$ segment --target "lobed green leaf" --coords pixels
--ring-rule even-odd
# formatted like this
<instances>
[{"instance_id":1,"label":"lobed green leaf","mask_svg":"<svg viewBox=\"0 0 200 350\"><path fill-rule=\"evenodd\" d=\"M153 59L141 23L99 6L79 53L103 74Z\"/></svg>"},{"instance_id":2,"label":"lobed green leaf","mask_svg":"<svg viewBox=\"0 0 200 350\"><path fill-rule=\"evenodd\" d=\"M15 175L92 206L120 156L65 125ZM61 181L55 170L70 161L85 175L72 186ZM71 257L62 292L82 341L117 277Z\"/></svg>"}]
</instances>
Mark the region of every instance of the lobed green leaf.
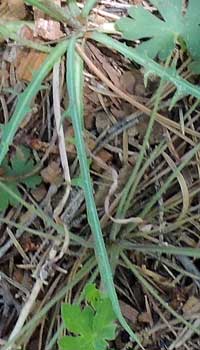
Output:
<instances>
[{"instance_id":1,"label":"lobed green leaf","mask_svg":"<svg viewBox=\"0 0 200 350\"><path fill-rule=\"evenodd\" d=\"M64 322L64 326L71 332L76 333L74 334L86 335L90 334L92 331L92 323L93 313L91 309L89 307L82 311L79 305L77 305L63 304L61 310L62 318Z\"/></svg>"},{"instance_id":2,"label":"lobed green leaf","mask_svg":"<svg viewBox=\"0 0 200 350\"><path fill-rule=\"evenodd\" d=\"M137 51L150 57L154 58L158 55L160 59L165 60L174 49L177 41L181 43L181 41L185 42L187 49L193 58L197 58L200 57L200 43L197 39L200 35L200 19L199 0L189 0L185 15L183 15L183 0L149 0L158 10L162 18L158 18L149 11L144 9L142 5L131 7L128 12L130 18L125 18L119 19L116 23L117 29L122 32L124 38L129 40L148 39L143 42L137 47Z\"/></svg>"},{"instance_id":3,"label":"lobed green leaf","mask_svg":"<svg viewBox=\"0 0 200 350\"><path fill-rule=\"evenodd\" d=\"M3 173L5 174L5 183L7 187L20 197L21 197L20 193L18 189L18 185L20 183L24 184L29 188L34 188L41 183L41 177L38 175L31 175L31 173L35 168L34 162L31 158L31 152L27 147L21 146L17 148L16 153L12 157L9 165L7 156L4 160L2 164ZM1 200L0 207L0 211L6 210L9 205L15 206L18 205L17 199L12 196L2 188L0 190L0 196ZM28 176L29 172L31 176ZM19 179L19 183L16 180ZM27 173L27 177L26 176Z\"/></svg>"}]
</instances>

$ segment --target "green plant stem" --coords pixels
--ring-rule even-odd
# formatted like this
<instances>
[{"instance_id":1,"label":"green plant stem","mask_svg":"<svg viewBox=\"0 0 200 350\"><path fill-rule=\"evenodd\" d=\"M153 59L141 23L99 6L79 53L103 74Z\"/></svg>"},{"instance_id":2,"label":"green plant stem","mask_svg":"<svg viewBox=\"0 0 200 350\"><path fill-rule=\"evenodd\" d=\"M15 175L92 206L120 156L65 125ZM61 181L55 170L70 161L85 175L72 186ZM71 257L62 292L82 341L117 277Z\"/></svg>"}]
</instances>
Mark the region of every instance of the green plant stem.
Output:
<instances>
[{"instance_id":1,"label":"green plant stem","mask_svg":"<svg viewBox=\"0 0 200 350\"><path fill-rule=\"evenodd\" d=\"M61 8L60 6L56 5L53 1L49 0L25 0L26 3L30 5L34 6L42 11L48 15L52 18L56 19L57 21L61 21L66 22L73 28L80 28L80 23L74 18L73 17L68 8L68 7Z\"/></svg>"},{"instance_id":2,"label":"green plant stem","mask_svg":"<svg viewBox=\"0 0 200 350\"><path fill-rule=\"evenodd\" d=\"M96 32L90 34L90 38L112 49L116 50L129 59L134 61L139 64L143 66L149 74L154 74L159 77L169 81L175 85L178 91L180 91L182 95L190 95L200 99L200 88L188 82L180 77L175 71L162 69L164 67L158 64L150 58L139 53L134 49L127 46L127 45L123 44L116 40L104 34Z\"/></svg>"},{"instance_id":3,"label":"green plant stem","mask_svg":"<svg viewBox=\"0 0 200 350\"><path fill-rule=\"evenodd\" d=\"M80 16L81 12L81 10L80 10L78 5L77 4L76 0L68 0L68 4L69 10L71 13L73 17L76 17Z\"/></svg>"},{"instance_id":4,"label":"green plant stem","mask_svg":"<svg viewBox=\"0 0 200 350\"><path fill-rule=\"evenodd\" d=\"M50 53L51 49L48 45L44 45L37 42L37 43L33 41L25 39L20 35L20 31L23 27L27 26L32 29L34 28L34 24L33 22L21 21L12 21L11 23L4 20L0 20L0 36L5 39L9 38L13 40L19 45L24 46L35 49L35 50L40 51L46 53Z\"/></svg>"},{"instance_id":5,"label":"green plant stem","mask_svg":"<svg viewBox=\"0 0 200 350\"><path fill-rule=\"evenodd\" d=\"M83 136L82 122L83 118L83 112L81 107L83 99L83 92L80 88L83 78L82 61L80 57L76 54L75 47L76 40L73 37L70 41L67 54L67 82L69 98L70 99L71 115L75 136L76 145L80 166L82 181L82 185L84 192L86 202L88 221L92 231L94 242L96 258L97 258L100 274L105 288L112 303L113 309L120 323L133 339L135 341L142 347L139 340L128 325L122 315L114 285L111 269L103 237L97 212L93 195L93 190L90 177L86 152Z\"/></svg>"},{"instance_id":6,"label":"green plant stem","mask_svg":"<svg viewBox=\"0 0 200 350\"><path fill-rule=\"evenodd\" d=\"M121 240L119 244L122 248L122 249L129 250L134 250L142 252L157 253L161 254L176 255L174 256L180 255L187 256L195 258L200 258L200 249L198 248L191 248L175 247L170 245L166 246L164 245L156 246L158 245L140 244L135 244L129 241L125 241Z\"/></svg>"}]
</instances>

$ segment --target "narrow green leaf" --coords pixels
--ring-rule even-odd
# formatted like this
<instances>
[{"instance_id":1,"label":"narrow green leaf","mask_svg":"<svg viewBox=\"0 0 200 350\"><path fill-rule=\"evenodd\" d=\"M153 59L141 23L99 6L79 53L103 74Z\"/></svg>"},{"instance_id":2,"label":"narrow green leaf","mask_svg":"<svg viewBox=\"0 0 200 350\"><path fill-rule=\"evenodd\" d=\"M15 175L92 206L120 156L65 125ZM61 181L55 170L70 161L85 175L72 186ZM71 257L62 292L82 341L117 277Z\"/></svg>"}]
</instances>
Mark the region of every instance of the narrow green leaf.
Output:
<instances>
[{"instance_id":1,"label":"narrow green leaf","mask_svg":"<svg viewBox=\"0 0 200 350\"><path fill-rule=\"evenodd\" d=\"M86 2L82 10L82 17L86 17L85 18L89 15L89 13L95 5L97 2L97 0L86 0Z\"/></svg>"},{"instance_id":2,"label":"narrow green leaf","mask_svg":"<svg viewBox=\"0 0 200 350\"><path fill-rule=\"evenodd\" d=\"M200 250L199 248L181 247L177 247L170 245L166 246L162 245L153 245L147 244L141 245L143 244L134 244L131 242L127 241L123 241L120 243L124 249L130 250L134 250L142 252L150 253L154 253L171 255L175 255L175 256L179 255L191 257L196 258L200 258Z\"/></svg>"},{"instance_id":3,"label":"narrow green leaf","mask_svg":"<svg viewBox=\"0 0 200 350\"><path fill-rule=\"evenodd\" d=\"M66 6L63 8L62 8L56 4L56 3L51 0L26 0L25 2L30 5L34 6L42 11L51 17L59 21L63 21L68 23L69 24L73 27L76 27L76 23L74 19L67 6Z\"/></svg>"},{"instance_id":4,"label":"narrow green leaf","mask_svg":"<svg viewBox=\"0 0 200 350\"><path fill-rule=\"evenodd\" d=\"M145 67L146 69L151 71L152 73L161 78L171 82L173 84L180 90L184 90L185 94L187 91L187 95L191 95L200 100L200 88L190 83L182 78L177 74L174 76L171 71L163 70L163 67L155 62L147 56L143 55L136 50L125 45L116 40L113 39L105 34L94 32L91 36L92 39L112 49L116 50L126 57Z\"/></svg>"},{"instance_id":5,"label":"narrow green leaf","mask_svg":"<svg viewBox=\"0 0 200 350\"><path fill-rule=\"evenodd\" d=\"M40 68L37 73L37 75L35 74L34 78L24 92L20 95L15 111L12 116L8 123L3 127L2 132L2 138L0 146L0 166L7 152L9 147L12 143L16 132L22 122L26 116L27 113L30 109L30 105L32 100L40 89L41 83L51 70L54 64L59 58L59 57L63 55L66 50L68 45L67 41L63 41L54 48L49 55L44 63Z\"/></svg>"},{"instance_id":6,"label":"narrow green leaf","mask_svg":"<svg viewBox=\"0 0 200 350\"><path fill-rule=\"evenodd\" d=\"M81 12L81 11L77 4L76 0L68 0L68 4L69 10L73 17L77 17L80 16Z\"/></svg>"},{"instance_id":7,"label":"narrow green leaf","mask_svg":"<svg viewBox=\"0 0 200 350\"><path fill-rule=\"evenodd\" d=\"M71 117L75 133L76 144L82 178L88 216L88 221L92 231L95 245L95 252L102 280L109 296L112 302L113 309L117 317L121 324L135 341L142 347L139 340L126 322L121 313L117 296L115 289L111 270L107 253L102 234L99 220L93 195L93 190L90 177L85 146L83 136L81 121L84 115L80 115L80 101L83 101L83 95L79 85L76 84L81 80L77 73L82 75L84 73L78 68L82 65L82 61L75 51L75 38L72 38L69 43L67 58L67 81L68 91L71 107Z\"/></svg>"},{"instance_id":8,"label":"narrow green leaf","mask_svg":"<svg viewBox=\"0 0 200 350\"><path fill-rule=\"evenodd\" d=\"M8 21L0 19L0 37L4 39L10 39L23 46L29 47L42 52L48 53L51 51L51 47L50 47L46 44L40 44L40 43L25 39L19 35L20 32L22 28L26 26L33 30L34 28L34 23L29 21Z\"/></svg>"}]
</instances>

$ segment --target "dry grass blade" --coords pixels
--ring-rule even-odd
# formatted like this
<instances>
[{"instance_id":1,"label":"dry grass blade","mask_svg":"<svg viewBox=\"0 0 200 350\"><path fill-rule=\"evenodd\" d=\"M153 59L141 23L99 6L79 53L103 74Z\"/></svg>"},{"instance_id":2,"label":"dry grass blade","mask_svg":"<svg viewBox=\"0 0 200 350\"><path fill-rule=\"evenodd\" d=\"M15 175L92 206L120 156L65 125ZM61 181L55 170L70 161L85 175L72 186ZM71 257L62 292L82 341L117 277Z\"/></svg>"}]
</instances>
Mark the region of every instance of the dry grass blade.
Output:
<instances>
[{"instance_id":1,"label":"dry grass blade","mask_svg":"<svg viewBox=\"0 0 200 350\"><path fill-rule=\"evenodd\" d=\"M180 220L188 213L190 202L190 196L187 184L184 177L181 173L182 172L177 172L177 179L180 185L181 191L182 191L182 195L183 205L182 210L178 219L176 220ZM172 160L166 152L163 152L162 154L164 158L172 170L175 171L177 167L173 160Z\"/></svg>"},{"instance_id":2,"label":"dry grass blade","mask_svg":"<svg viewBox=\"0 0 200 350\"><path fill-rule=\"evenodd\" d=\"M62 123L61 113L60 100L60 89L63 87L60 87L60 81L59 77L60 73L60 61L59 61L54 65L53 72L53 97L54 113L57 133L58 135L58 142L59 146L60 158L66 183L66 190L60 205L54 211L54 217L56 218L59 216L63 209L66 203L70 193L70 187L71 181L68 160L67 155L65 147L65 140L63 128Z\"/></svg>"},{"instance_id":3,"label":"dry grass blade","mask_svg":"<svg viewBox=\"0 0 200 350\"><path fill-rule=\"evenodd\" d=\"M150 109L139 102L130 95L127 94L122 91L117 87L99 70L92 62L87 56L82 48L78 45L77 46L77 50L85 62L91 70L95 73L97 77L101 80L113 91L121 98L126 101L147 115L150 116L152 112ZM159 113L156 113L156 121L158 122L162 125L167 128L170 128L173 132L174 128L176 131L179 130L181 131L181 127L179 124L172 120L165 117ZM185 133L187 133L190 135L197 136L195 137L200 138L200 136L199 132L192 130L189 128L185 127ZM184 136L180 131L179 136Z\"/></svg>"}]
</instances>

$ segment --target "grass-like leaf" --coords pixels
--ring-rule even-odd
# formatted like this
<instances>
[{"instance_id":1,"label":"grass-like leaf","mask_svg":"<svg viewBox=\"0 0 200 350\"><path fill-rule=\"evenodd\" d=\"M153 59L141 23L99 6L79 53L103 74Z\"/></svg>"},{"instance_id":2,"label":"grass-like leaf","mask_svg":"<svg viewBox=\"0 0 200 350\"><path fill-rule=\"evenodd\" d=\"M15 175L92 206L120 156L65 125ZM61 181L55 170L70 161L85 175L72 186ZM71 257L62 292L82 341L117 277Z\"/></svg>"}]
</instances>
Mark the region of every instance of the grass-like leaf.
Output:
<instances>
[{"instance_id":1,"label":"grass-like leaf","mask_svg":"<svg viewBox=\"0 0 200 350\"><path fill-rule=\"evenodd\" d=\"M23 27L28 26L32 31L34 27L34 23L29 21L11 21L1 20L0 18L0 38L7 39L11 39L15 41L19 44L23 46L35 49L35 50L47 53L51 52L51 48L47 45L36 42L26 39L25 39L19 35L19 34Z\"/></svg>"},{"instance_id":2,"label":"grass-like leaf","mask_svg":"<svg viewBox=\"0 0 200 350\"><path fill-rule=\"evenodd\" d=\"M170 82L175 85L180 96L186 95L190 95L200 100L200 88L192 84L180 77L176 71L170 68L164 70L163 67L155 62L150 58L140 53L135 49L131 48L124 44L123 44L116 40L104 34L95 32L91 34L91 38L100 43L112 49L116 50L129 59L139 64L144 67L149 74L151 73Z\"/></svg>"},{"instance_id":3,"label":"grass-like leaf","mask_svg":"<svg viewBox=\"0 0 200 350\"><path fill-rule=\"evenodd\" d=\"M153 253L164 254L177 256L178 255L186 256L196 258L200 258L200 249L198 248L184 247L177 247L170 245L167 246L161 245L139 244L135 244L129 241L123 241L119 244L121 244L122 248L133 251L134 250L142 252Z\"/></svg>"},{"instance_id":4,"label":"grass-like leaf","mask_svg":"<svg viewBox=\"0 0 200 350\"><path fill-rule=\"evenodd\" d=\"M81 15L82 13L82 16L86 18L87 17L89 13L95 5L97 2L97 0L87 0L84 6Z\"/></svg>"},{"instance_id":5,"label":"grass-like leaf","mask_svg":"<svg viewBox=\"0 0 200 350\"><path fill-rule=\"evenodd\" d=\"M52 18L58 21L61 21L66 22L71 25L71 26L76 28L77 26L79 27L80 26L76 20L73 17L68 8L69 7L62 8L56 4L56 3L51 0L26 0L25 2L30 5L34 6L42 11L48 15Z\"/></svg>"},{"instance_id":6,"label":"grass-like leaf","mask_svg":"<svg viewBox=\"0 0 200 350\"><path fill-rule=\"evenodd\" d=\"M121 313L117 296L115 289L110 265L103 237L97 212L93 195L93 190L90 177L86 152L83 136L82 123L83 117L82 113L82 108L80 108L80 101L83 101L82 89L80 89L80 82L82 79L83 71L81 70L82 64L80 57L76 54L75 47L75 38L72 38L69 44L67 56L67 83L70 102L71 117L74 129L77 150L80 166L82 180L82 184L85 196L88 217L88 221L90 225L93 235L95 246L95 252L101 276L103 283L112 302L113 309L119 321L133 339L142 347L139 340L127 324Z\"/></svg>"},{"instance_id":7,"label":"grass-like leaf","mask_svg":"<svg viewBox=\"0 0 200 350\"><path fill-rule=\"evenodd\" d=\"M7 124L1 126L2 132L2 137L0 147L0 166L8 150L10 145L12 144L15 134L24 118L25 118L27 114L30 110L30 105L32 100L40 89L42 82L51 70L54 64L58 59L59 57L63 55L66 50L68 45L67 41L63 41L54 48L49 55L44 63L37 72L35 72L33 79L29 85L19 97L17 105L15 110L11 118Z\"/></svg>"}]
</instances>

